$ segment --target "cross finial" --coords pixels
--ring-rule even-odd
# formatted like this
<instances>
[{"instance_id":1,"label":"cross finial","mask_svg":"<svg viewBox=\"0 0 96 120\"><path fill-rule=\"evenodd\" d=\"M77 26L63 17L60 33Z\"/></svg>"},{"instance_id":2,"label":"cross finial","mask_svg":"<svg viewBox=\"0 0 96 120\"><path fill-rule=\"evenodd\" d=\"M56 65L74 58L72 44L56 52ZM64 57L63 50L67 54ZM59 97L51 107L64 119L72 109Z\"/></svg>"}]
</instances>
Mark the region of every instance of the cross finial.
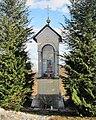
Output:
<instances>
[{"instance_id":1,"label":"cross finial","mask_svg":"<svg viewBox=\"0 0 96 120\"><path fill-rule=\"evenodd\" d=\"M52 21L49 19L49 5L47 5L47 13L48 17L46 21L48 25L50 25L48 24Z\"/></svg>"}]
</instances>

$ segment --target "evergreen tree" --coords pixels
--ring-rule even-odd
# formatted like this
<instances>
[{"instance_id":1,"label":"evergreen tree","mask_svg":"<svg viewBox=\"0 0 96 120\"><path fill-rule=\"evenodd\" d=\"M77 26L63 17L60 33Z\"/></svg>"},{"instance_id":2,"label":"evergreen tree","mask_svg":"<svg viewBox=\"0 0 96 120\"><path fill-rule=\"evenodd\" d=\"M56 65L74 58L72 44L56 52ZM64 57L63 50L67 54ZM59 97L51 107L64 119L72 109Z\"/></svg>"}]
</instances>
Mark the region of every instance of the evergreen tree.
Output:
<instances>
[{"instance_id":1,"label":"evergreen tree","mask_svg":"<svg viewBox=\"0 0 96 120\"><path fill-rule=\"evenodd\" d=\"M20 110L20 109L28 98L30 97L32 90L33 80L32 76L31 65L27 56L27 52L25 52L26 47L25 45L27 40L31 38L33 32L32 31L32 27L28 27L29 22L28 19L28 8L26 8L25 4L25 0L2 0L0 3L0 106L4 108L9 109Z\"/></svg>"},{"instance_id":2,"label":"evergreen tree","mask_svg":"<svg viewBox=\"0 0 96 120\"><path fill-rule=\"evenodd\" d=\"M69 55L68 53L63 56L65 60L65 67L68 77L64 78L63 81L65 87L67 91L67 95L71 96L70 97L70 100L72 100L76 106L77 113L80 115L86 116L96 116L96 4L96 0L79 0L75 1L75 2L71 0L71 6L68 6L70 12L71 18L70 20L65 17L66 25L66 26L63 25L64 30L63 30L64 33L66 33L67 39L63 41L66 42L68 44L69 48ZM66 32L64 32L64 31L68 31Z\"/></svg>"}]
</instances>

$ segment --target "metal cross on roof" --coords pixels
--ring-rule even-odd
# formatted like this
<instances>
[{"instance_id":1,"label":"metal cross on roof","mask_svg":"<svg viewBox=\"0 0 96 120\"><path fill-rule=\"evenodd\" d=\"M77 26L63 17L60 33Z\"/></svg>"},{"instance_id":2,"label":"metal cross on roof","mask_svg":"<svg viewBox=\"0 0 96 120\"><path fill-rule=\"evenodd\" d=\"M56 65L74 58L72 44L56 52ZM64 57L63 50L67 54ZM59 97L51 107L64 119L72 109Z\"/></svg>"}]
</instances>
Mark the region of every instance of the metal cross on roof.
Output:
<instances>
[{"instance_id":1,"label":"metal cross on roof","mask_svg":"<svg viewBox=\"0 0 96 120\"><path fill-rule=\"evenodd\" d=\"M46 21L48 25L50 25L48 24L52 21L49 19L49 8L50 10L49 5L47 5L47 13L48 17Z\"/></svg>"}]
</instances>

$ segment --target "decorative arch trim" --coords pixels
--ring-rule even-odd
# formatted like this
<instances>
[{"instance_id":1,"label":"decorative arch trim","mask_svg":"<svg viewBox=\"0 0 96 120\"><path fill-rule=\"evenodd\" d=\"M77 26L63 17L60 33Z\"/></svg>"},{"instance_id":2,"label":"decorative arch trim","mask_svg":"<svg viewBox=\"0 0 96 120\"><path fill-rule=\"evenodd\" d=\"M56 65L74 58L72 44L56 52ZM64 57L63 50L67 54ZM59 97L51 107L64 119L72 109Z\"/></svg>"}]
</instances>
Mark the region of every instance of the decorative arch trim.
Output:
<instances>
[{"instance_id":1,"label":"decorative arch trim","mask_svg":"<svg viewBox=\"0 0 96 120\"><path fill-rule=\"evenodd\" d=\"M45 47L43 46L51 45L53 47L55 52L58 50L55 45L54 43L45 43L40 46L38 51L43 51L41 50Z\"/></svg>"}]
</instances>

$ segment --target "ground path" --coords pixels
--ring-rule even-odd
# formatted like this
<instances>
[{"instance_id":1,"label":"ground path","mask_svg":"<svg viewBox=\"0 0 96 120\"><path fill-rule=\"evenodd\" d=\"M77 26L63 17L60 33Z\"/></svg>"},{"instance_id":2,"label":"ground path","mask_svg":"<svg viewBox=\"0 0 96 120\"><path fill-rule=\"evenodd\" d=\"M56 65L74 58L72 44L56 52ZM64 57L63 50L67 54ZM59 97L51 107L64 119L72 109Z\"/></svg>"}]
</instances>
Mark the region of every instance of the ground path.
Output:
<instances>
[{"instance_id":1,"label":"ground path","mask_svg":"<svg viewBox=\"0 0 96 120\"><path fill-rule=\"evenodd\" d=\"M95 116L94 118L90 117L84 117L86 118L80 117L70 117L66 116L54 115L45 115L31 114L33 113L30 114L22 112L8 111L3 110L5 109L0 108L0 120L96 120Z\"/></svg>"}]
</instances>

